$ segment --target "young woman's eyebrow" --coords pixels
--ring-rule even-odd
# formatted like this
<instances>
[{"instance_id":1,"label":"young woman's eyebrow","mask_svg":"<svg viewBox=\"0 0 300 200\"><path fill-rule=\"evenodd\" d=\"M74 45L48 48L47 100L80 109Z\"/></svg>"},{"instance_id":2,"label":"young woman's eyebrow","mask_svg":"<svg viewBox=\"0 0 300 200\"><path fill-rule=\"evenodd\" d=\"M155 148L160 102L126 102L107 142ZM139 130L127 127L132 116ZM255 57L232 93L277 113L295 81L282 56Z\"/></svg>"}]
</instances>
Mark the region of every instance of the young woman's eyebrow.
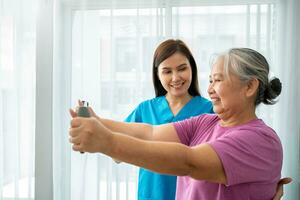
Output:
<instances>
[{"instance_id":1,"label":"young woman's eyebrow","mask_svg":"<svg viewBox=\"0 0 300 200\"><path fill-rule=\"evenodd\" d=\"M183 63L177 66L176 67L176 68L180 68L180 67L188 65L186 64L188 63ZM161 70L167 70L171 69L171 67L165 66L161 68L163 69Z\"/></svg>"}]
</instances>

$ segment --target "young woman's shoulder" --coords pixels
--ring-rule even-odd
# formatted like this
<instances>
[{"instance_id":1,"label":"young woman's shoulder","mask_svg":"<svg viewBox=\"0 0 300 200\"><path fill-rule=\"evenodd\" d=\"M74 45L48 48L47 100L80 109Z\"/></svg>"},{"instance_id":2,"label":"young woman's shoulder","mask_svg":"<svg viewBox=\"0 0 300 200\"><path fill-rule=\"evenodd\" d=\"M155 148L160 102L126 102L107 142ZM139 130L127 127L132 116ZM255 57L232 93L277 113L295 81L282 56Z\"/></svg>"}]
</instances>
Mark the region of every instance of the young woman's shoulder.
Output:
<instances>
[{"instance_id":1,"label":"young woman's shoulder","mask_svg":"<svg viewBox=\"0 0 300 200\"><path fill-rule=\"evenodd\" d=\"M213 110L213 106L210 100L209 100L204 97L200 96L196 96L193 98L193 102L195 106L196 104L199 110L200 108L203 112L204 113L214 113Z\"/></svg>"},{"instance_id":2,"label":"young woman's shoulder","mask_svg":"<svg viewBox=\"0 0 300 200\"><path fill-rule=\"evenodd\" d=\"M208 99L202 96L195 96L194 99L202 104L205 104L212 105L211 101Z\"/></svg>"},{"instance_id":3,"label":"young woman's shoulder","mask_svg":"<svg viewBox=\"0 0 300 200\"><path fill-rule=\"evenodd\" d=\"M156 97L149 99L147 99L143 101L138 104L138 107L143 106L152 105L159 104L165 101L165 96L158 96L160 97Z\"/></svg>"},{"instance_id":4,"label":"young woman's shoulder","mask_svg":"<svg viewBox=\"0 0 300 200\"><path fill-rule=\"evenodd\" d=\"M151 108L155 108L157 105L161 105L165 100L164 101L164 96L160 96L162 97L157 97L141 101L140 104L139 102L135 108L135 110L137 110L141 112L142 111L146 109L147 110Z\"/></svg>"}]
</instances>

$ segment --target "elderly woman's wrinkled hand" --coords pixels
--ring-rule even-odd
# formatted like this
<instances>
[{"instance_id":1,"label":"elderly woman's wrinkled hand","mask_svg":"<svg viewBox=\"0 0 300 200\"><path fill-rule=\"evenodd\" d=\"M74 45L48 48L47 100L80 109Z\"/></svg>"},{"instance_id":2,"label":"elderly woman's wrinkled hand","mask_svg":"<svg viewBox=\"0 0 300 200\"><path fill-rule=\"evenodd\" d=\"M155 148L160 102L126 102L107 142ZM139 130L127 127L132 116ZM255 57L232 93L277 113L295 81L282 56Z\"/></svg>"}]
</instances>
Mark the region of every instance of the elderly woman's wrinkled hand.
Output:
<instances>
[{"instance_id":1,"label":"elderly woman's wrinkled hand","mask_svg":"<svg viewBox=\"0 0 300 200\"><path fill-rule=\"evenodd\" d=\"M74 151L87 152L93 153L98 152L106 152L109 147L110 147L112 135L112 132L103 125L100 121L93 117L89 118L86 118L76 117L71 120L71 126L69 130L69 134L70 136L69 140L73 145L72 147Z\"/></svg>"}]
</instances>

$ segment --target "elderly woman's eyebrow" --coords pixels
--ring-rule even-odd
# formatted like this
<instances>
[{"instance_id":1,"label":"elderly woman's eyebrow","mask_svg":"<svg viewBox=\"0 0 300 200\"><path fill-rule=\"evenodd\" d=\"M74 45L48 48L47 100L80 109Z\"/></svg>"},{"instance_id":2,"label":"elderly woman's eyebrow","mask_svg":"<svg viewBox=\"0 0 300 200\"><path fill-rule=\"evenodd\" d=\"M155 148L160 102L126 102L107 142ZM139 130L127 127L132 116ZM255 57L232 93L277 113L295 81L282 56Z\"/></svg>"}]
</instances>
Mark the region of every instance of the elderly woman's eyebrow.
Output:
<instances>
[{"instance_id":1,"label":"elderly woman's eyebrow","mask_svg":"<svg viewBox=\"0 0 300 200\"><path fill-rule=\"evenodd\" d=\"M216 77L223 77L223 74L221 73L214 73L213 75L209 75L209 78Z\"/></svg>"}]
</instances>

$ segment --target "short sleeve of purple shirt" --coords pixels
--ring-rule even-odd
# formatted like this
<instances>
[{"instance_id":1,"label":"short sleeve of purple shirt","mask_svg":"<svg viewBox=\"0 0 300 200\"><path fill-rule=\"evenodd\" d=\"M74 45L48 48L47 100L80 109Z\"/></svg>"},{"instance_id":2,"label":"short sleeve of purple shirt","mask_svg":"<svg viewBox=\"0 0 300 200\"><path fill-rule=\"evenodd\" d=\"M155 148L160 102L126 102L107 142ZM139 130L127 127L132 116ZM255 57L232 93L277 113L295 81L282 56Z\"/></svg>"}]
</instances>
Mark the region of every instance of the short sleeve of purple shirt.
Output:
<instances>
[{"instance_id":1,"label":"short sleeve of purple shirt","mask_svg":"<svg viewBox=\"0 0 300 200\"><path fill-rule=\"evenodd\" d=\"M188 146L192 146L197 145L199 141L206 142L209 138L212 139L207 133L213 130L210 129L213 129L215 123L218 119L215 114L203 114L198 116L197 116L186 119L185 120L173 123L174 126L177 132L177 134L182 144L184 144ZM210 121L206 120L208 116L211 120Z\"/></svg>"},{"instance_id":2,"label":"short sleeve of purple shirt","mask_svg":"<svg viewBox=\"0 0 300 200\"><path fill-rule=\"evenodd\" d=\"M277 181L280 174L282 162L282 151L280 141L277 139L276 134L272 133L272 130L266 130L267 126L265 129L260 129L252 124L254 126L228 131L224 137L221 137L214 141L207 142L214 148L222 162L227 178L227 186L231 185L254 182Z\"/></svg>"}]
</instances>

